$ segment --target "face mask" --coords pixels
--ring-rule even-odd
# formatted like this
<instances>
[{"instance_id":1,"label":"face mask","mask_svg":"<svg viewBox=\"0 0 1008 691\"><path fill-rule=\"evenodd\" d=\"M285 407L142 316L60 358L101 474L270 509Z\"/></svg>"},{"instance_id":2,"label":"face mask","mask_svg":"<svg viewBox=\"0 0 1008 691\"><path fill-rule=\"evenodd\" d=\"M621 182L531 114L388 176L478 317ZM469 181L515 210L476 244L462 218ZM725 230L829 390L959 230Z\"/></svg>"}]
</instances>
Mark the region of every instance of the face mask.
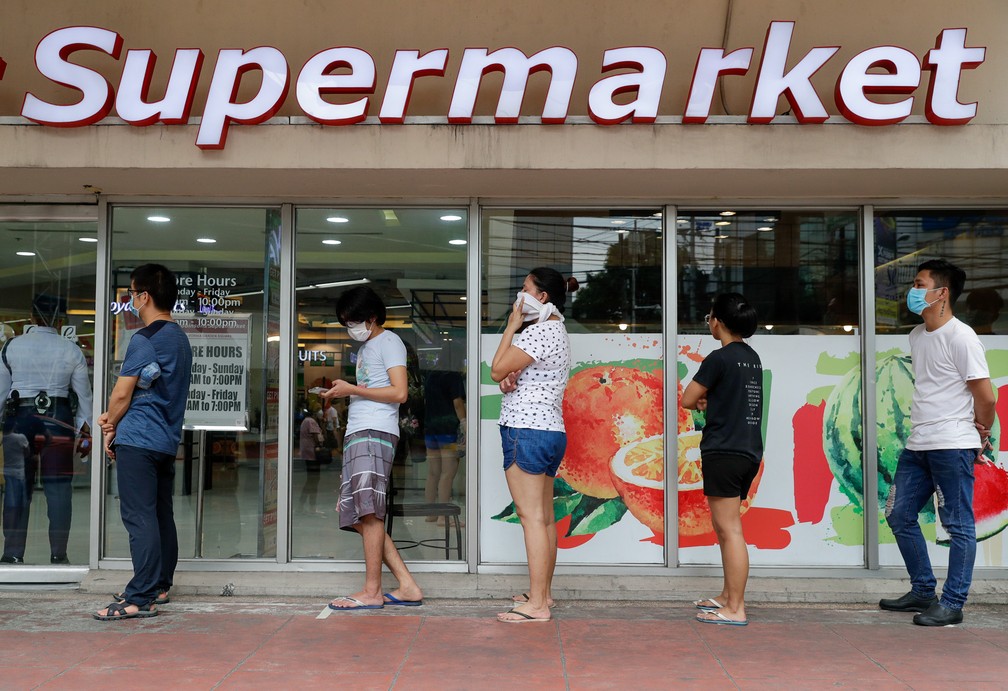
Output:
<instances>
[{"instance_id":1,"label":"face mask","mask_svg":"<svg viewBox=\"0 0 1008 691\"><path fill-rule=\"evenodd\" d=\"M367 326L366 322L348 324L347 329L348 334L353 340L361 342L367 341L371 334L372 328Z\"/></svg>"},{"instance_id":2,"label":"face mask","mask_svg":"<svg viewBox=\"0 0 1008 691\"><path fill-rule=\"evenodd\" d=\"M552 303L547 303L543 304L527 292L522 291L517 293L515 304L522 303L522 311L526 322L533 321L541 323L547 320L551 315L556 314L562 322L563 317Z\"/></svg>"},{"instance_id":3,"label":"face mask","mask_svg":"<svg viewBox=\"0 0 1008 691\"><path fill-rule=\"evenodd\" d=\"M139 310L134 303L134 297L131 292L126 308L134 317L138 318L140 317Z\"/></svg>"},{"instance_id":4,"label":"face mask","mask_svg":"<svg viewBox=\"0 0 1008 691\"><path fill-rule=\"evenodd\" d=\"M914 314L921 315L924 310L936 302L928 303L925 296L929 292L935 290L940 290L940 288L933 289L915 288L911 288L907 294L906 303L909 310Z\"/></svg>"}]
</instances>

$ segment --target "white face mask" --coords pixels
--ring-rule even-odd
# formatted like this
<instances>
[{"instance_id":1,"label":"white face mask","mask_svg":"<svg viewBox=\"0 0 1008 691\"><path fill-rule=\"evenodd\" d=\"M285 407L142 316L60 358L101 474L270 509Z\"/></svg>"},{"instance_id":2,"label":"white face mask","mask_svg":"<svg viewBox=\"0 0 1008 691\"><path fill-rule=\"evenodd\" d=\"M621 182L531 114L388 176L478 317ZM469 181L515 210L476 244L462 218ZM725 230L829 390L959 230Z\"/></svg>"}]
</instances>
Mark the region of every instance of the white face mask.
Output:
<instances>
[{"instance_id":1,"label":"white face mask","mask_svg":"<svg viewBox=\"0 0 1008 691\"><path fill-rule=\"evenodd\" d=\"M543 304L527 292L521 291L517 293L515 304L522 304L522 310L524 317L524 321L534 321L541 323L550 318L551 315L556 314L562 322L563 317L554 305L550 302Z\"/></svg>"},{"instance_id":2,"label":"white face mask","mask_svg":"<svg viewBox=\"0 0 1008 691\"><path fill-rule=\"evenodd\" d=\"M373 327L368 327L366 322L347 322L347 330L348 334L353 340L361 342L367 341L371 334Z\"/></svg>"}]
</instances>

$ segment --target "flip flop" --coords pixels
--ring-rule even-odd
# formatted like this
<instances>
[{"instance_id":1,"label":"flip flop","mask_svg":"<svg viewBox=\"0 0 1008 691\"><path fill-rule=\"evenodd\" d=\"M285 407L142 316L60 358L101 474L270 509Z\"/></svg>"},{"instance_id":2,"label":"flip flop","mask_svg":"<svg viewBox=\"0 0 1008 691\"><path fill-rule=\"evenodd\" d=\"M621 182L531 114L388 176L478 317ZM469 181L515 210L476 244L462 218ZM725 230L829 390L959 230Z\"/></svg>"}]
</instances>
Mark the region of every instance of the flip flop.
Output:
<instances>
[{"instance_id":1,"label":"flip flop","mask_svg":"<svg viewBox=\"0 0 1008 691\"><path fill-rule=\"evenodd\" d=\"M385 605L394 606L416 607L423 605L423 600L414 601L402 600L395 597L389 593L384 593L383 596L386 600Z\"/></svg>"},{"instance_id":2,"label":"flip flop","mask_svg":"<svg viewBox=\"0 0 1008 691\"><path fill-rule=\"evenodd\" d=\"M501 619L498 615L498 621L502 623L515 624L538 623L547 623L551 621L551 617L543 618L534 617L519 611L516 609L511 609L506 613L518 615L521 619Z\"/></svg>"},{"instance_id":3,"label":"flip flop","mask_svg":"<svg viewBox=\"0 0 1008 691\"><path fill-rule=\"evenodd\" d=\"M528 593L523 593L516 595L512 596L511 601L515 603L522 604L528 603L530 601ZM555 602L551 600L547 600L547 606L551 607L555 606Z\"/></svg>"},{"instance_id":4,"label":"flip flop","mask_svg":"<svg viewBox=\"0 0 1008 691\"><path fill-rule=\"evenodd\" d=\"M347 596L342 596L335 599L336 601L343 600L356 604L352 607L335 607L331 601L328 605L329 609L337 612L346 611L380 609L384 608L384 604L368 605L355 598Z\"/></svg>"},{"instance_id":5,"label":"flip flop","mask_svg":"<svg viewBox=\"0 0 1008 691\"><path fill-rule=\"evenodd\" d=\"M131 613L126 611L127 604L123 602L114 602L107 606L105 615L101 615L97 613L92 614L94 619L102 621L109 621L136 618L147 618L157 616L158 612L156 608L152 603L138 608L138 611Z\"/></svg>"},{"instance_id":6,"label":"flip flop","mask_svg":"<svg viewBox=\"0 0 1008 691\"><path fill-rule=\"evenodd\" d=\"M716 619L709 619L704 617L700 614L697 615L696 620L702 623L719 625L742 626L746 626L749 622L745 620L738 621L730 619L721 613L716 611L711 611L706 613L715 615Z\"/></svg>"},{"instance_id":7,"label":"flip flop","mask_svg":"<svg viewBox=\"0 0 1008 691\"><path fill-rule=\"evenodd\" d=\"M696 608L702 611L706 611L707 612L719 610L723 607L718 601L712 598L708 598L706 599L698 600L693 603ZM713 605L706 605L702 603L713 603Z\"/></svg>"}]
</instances>

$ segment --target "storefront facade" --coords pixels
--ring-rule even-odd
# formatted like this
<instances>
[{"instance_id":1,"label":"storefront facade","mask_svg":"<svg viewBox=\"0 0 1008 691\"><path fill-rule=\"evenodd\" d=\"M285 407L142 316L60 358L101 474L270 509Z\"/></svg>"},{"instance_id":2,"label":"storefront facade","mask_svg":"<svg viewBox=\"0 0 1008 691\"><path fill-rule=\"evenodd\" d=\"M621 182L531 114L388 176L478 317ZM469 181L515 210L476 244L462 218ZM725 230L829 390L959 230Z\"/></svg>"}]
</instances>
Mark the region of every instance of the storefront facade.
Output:
<instances>
[{"instance_id":1,"label":"storefront facade","mask_svg":"<svg viewBox=\"0 0 1008 691\"><path fill-rule=\"evenodd\" d=\"M37 295L57 297L50 323L81 348L89 362L95 415L101 411L136 323L124 308L132 267L153 260L176 270L181 291L175 317L189 330L195 356L186 435L179 450L175 493L183 570L359 570L359 540L338 530L334 510L344 406L328 412L312 389L354 374L355 348L331 310L337 295L352 285L369 284L387 301L389 326L409 344L411 383L393 481L400 506L439 503L428 515L396 517L390 528L408 560L430 570L476 573L507 569L522 560L521 534L504 484L496 422L501 398L487 371L507 311L528 269L546 264L579 281L566 310L574 363L564 406L571 445L555 487L562 566L574 573L667 573L719 563L717 548L699 488L698 445L703 420L677 405L677 392L715 345L702 322L714 293L744 292L761 311L761 328L750 342L763 358L766 454L744 521L753 565L851 571L902 566L881 513L909 415L908 332L918 322L903 305L918 262L943 256L970 276L956 313L982 334L1002 415L1008 415L1008 271L1002 261L1008 247L1008 95L999 87L1008 65L997 30L1008 16L996 2L951 9L928 1L913 18L869 2L808 11L803 2L781 0L770 8L682 7L647 1L598 25L582 3L550 7L457 3L429 11L395 2L325 24L307 8L249 13L225 23L224 5L208 18L198 3L183 3L168 17L107 1L97 10L60 2L0 31L0 229L8 240L0 265L5 343L26 331ZM32 501L24 564L0 564L2 582L74 580L89 570L129 568L114 470L93 450L74 454L68 564L51 564L50 499L41 475ZM992 578L1008 574L1008 444L997 430L999 464L977 474L978 568ZM335 460L315 468L303 460L298 439L306 418L317 418ZM432 431L453 437L446 450L427 439ZM948 551L938 543L931 557L941 565ZM924 531L943 537L931 513Z\"/></svg>"}]
</instances>

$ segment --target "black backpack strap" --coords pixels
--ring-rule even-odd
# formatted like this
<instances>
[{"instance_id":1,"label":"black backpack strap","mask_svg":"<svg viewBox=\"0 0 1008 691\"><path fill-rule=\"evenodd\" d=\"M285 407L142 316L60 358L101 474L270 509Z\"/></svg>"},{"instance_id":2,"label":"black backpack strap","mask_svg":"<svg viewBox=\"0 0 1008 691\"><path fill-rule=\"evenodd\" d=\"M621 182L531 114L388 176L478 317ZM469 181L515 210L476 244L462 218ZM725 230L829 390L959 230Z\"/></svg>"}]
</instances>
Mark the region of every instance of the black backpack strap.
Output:
<instances>
[{"instance_id":1,"label":"black backpack strap","mask_svg":"<svg viewBox=\"0 0 1008 691\"><path fill-rule=\"evenodd\" d=\"M7 356L7 349L13 339L10 339L5 342L3 347L0 351L0 359L2 359L3 364L11 375L13 374Z\"/></svg>"}]
</instances>

